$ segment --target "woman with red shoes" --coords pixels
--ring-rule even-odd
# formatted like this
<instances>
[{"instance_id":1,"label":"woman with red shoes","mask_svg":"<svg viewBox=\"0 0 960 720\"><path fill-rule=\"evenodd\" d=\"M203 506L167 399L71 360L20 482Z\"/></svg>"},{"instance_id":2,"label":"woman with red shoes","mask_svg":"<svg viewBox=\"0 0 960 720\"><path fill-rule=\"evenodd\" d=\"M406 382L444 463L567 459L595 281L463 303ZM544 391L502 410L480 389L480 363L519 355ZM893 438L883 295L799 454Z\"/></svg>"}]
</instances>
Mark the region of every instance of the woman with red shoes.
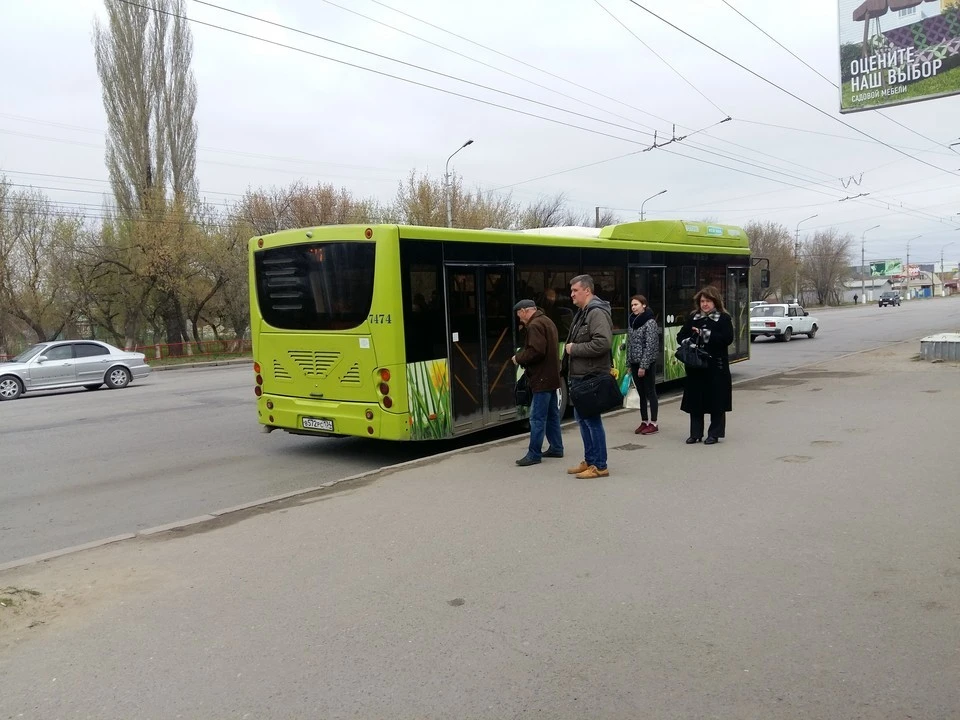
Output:
<instances>
[{"instance_id":1,"label":"woman with red shoes","mask_svg":"<svg viewBox=\"0 0 960 720\"><path fill-rule=\"evenodd\" d=\"M646 298L642 295L636 295L631 298L631 314L629 325L628 361L630 365L632 378L640 399L641 423L634 432L643 435L658 433L658 399L655 386L656 378L656 363L659 347L659 328L652 312L648 307Z\"/></svg>"}]
</instances>

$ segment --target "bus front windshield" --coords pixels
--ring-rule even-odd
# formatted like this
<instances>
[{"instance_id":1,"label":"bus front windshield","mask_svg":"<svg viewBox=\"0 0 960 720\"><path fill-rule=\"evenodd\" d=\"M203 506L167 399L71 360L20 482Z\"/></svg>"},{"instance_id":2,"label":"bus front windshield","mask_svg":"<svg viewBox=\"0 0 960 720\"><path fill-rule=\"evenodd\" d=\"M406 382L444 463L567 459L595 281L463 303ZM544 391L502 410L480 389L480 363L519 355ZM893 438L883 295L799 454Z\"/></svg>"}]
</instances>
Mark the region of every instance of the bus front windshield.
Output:
<instances>
[{"instance_id":1,"label":"bus front windshield","mask_svg":"<svg viewBox=\"0 0 960 720\"><path fill-rule=\"evenodd\" d=\"M372 301L374 280L375 242L331 242L292 245L260 251L255 254L255 270L258 305L264 320L272 326L286 330L339 330L357 327L367 319Z\"/></svg>"}]
</instances>

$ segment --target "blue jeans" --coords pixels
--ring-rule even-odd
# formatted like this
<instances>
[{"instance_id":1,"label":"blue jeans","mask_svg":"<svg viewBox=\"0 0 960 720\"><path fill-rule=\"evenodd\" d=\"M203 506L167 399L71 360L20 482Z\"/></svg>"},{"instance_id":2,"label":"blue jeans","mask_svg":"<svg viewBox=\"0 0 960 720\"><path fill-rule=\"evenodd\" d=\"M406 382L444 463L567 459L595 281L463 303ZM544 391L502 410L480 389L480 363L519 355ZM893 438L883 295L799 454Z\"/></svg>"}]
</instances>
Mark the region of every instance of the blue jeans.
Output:
<instances>
[{"instance_id":1,"label":"blue jeans","mask_svg":"<svg viewBox=\"0 0 960 720\"><path fill-rule=\"evenodd\" d=\"M579 425L584 446L584 459L588 466L592 465L601 470L607 469L607 453L605 432L600 415L584 418L574 409L574 416Z\"/></svg>"},{"instance_id":2,"label":"blue jeans","mask_svg":"<svg viewBox=\"0 0 960 720\"><path fill-rule=\"evenodd\" d=\"M535 459L541 459L543 442L545 435L550 449L558 453L563 453L563 446L560 423L560 417L556 391L534 392L530 408L529 422L530 426L530 440L528 452L528 456Z\"/></svg>"}]
</instances>

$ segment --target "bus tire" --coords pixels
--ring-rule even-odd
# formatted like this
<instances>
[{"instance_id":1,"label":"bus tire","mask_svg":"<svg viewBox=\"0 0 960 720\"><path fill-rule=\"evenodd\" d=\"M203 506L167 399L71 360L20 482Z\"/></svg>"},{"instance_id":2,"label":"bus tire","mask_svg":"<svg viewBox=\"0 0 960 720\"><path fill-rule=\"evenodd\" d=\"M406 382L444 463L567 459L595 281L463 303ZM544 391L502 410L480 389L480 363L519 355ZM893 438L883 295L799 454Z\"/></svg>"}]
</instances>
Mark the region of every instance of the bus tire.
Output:
<instances>
[{"instance_id":1,"label":"bus tire","mask_svg":"<svg viewBox=\"0 0 960 720\"><path fill-rule=\"evenodd\" d=\"M569 402L569 393L566 379L561 377L560 392L558 403L560 418L563 419L572 411L572 407Z\"/></svg>"}]
</instances>

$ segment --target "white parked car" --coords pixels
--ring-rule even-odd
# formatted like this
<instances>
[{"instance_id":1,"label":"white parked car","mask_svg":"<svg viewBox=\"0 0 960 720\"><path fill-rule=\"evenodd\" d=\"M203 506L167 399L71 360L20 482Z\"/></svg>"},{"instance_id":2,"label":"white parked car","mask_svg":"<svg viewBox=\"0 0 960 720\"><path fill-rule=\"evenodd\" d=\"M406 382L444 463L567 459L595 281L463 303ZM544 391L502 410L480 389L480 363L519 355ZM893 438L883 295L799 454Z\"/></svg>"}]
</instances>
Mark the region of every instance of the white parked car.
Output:
<instances>
[{"instance_id":1,"label":"white parked car","mask_svg":"<svg viewBox=\"0 0 960 720\"><path fill-rule=\"evenodd\" d=\"M17 399L23 392L74 387L82 387L88 390L97 390L104 384L113 389L127 387L133 380L146 377L151 371L143 353L125 351L103 342L88 340L46 342L37 344L5 363L0 363L0 401Z\"/></svg>"},{"instance_id":2,"label":"white parked car","mask_svg":"<svg viewBox=\"0 0 960 720\"><path fill-rule=\"evenodd\" d=\"M796 304L765 304L756 306L751 309L750 326L750 338L752 343L758 336L773 337L780 341L789 341L794 336L800 334L805 335L810 338L814 338L819 329L819 323L817 318L811 315L800 306Z\"/></svg>"}]
</instances>

